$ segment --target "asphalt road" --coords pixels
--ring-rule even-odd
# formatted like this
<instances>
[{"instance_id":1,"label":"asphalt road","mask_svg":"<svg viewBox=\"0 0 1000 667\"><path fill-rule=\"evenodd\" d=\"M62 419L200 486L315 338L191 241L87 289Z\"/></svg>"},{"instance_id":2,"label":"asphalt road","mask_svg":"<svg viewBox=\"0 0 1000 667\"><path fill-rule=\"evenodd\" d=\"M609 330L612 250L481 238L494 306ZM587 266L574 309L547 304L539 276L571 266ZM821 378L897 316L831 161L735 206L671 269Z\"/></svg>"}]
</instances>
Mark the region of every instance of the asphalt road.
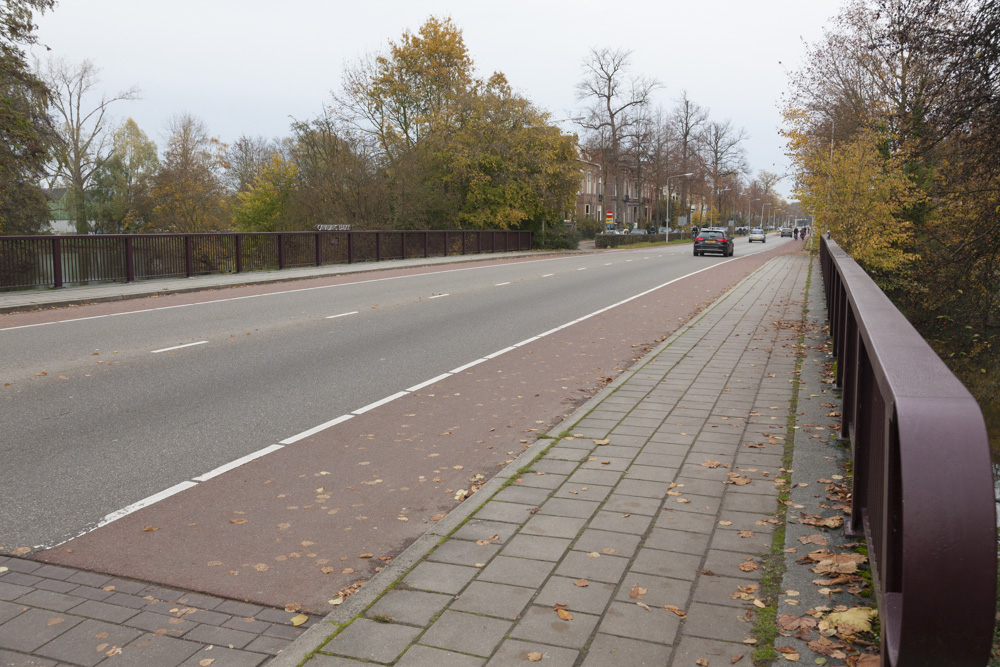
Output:
<instances>
[{"instance_id":1,"label":"asphalt road","mask_svg":"<svg viewBox=\"0 0 1000 667\"><path fill-rule=\"evenodd\" d=\"M154 298L121 305L63 309L54 321L51 313L0 317L0 459L0 551L41 551L99 527L125 508L258 451L296 438L340 416L355 414L376 420L382 401L439 376L699 271L708 273L735 260L718 257L691 257L690 245L498 263L474 268L455 266L409 275L357 276L306 288L285 285L265 293L236 290L203 293L180 304ZM768 244L751 245L739 238L735 261L746 255L774 251L787 242L773 237Z\"/></svg>"}]
</instances>

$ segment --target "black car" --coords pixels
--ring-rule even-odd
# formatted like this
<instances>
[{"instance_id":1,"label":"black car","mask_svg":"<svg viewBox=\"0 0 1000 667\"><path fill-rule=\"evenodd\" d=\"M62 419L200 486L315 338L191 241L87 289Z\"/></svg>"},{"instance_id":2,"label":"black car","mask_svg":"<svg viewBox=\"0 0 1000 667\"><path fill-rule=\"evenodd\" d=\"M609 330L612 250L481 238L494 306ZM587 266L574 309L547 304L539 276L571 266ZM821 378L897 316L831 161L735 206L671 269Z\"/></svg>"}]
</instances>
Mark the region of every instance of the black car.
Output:
<instances>
[{"instance_id":1,"label":"black car","mask_svg":"<svg viewBox=\"0 0 1000 667\"><path fill-rule=\"evenodd\" d=\"M734 240L726 228L704 228L695 236L694 243L694 256L698 256L703 255L708 252L719 253L723 256L734 256Z\"/></svg>"}]
</instances>

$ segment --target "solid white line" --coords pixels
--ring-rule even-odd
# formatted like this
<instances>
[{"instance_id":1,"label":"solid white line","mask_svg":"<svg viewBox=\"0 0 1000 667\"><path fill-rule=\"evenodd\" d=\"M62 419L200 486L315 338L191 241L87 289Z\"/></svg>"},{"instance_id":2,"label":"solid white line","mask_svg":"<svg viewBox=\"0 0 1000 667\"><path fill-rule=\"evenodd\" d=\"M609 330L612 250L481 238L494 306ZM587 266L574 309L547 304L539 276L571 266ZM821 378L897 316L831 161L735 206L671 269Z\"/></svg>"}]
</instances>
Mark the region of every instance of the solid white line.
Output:
<instances>
[{"instance_id":1,"label":"solid white line","mask_svg":"<svg viewBox=\"0 0 1000 667\"><path fill-rule=\"evenodd\" d=\"M450 374L455 374L460 373L467 369L486 361L486 358L481 358L449 371Z\"/></svg>"},{"instance_id":2,"label":"solid white line","mask_svg":"<svg viewBox=\"0 0 1000 667\"><path fill-rule=\"evenodd\" d=\"M433 295L428 298L432 299L435 299L450 296L450 294L445 293L447 294L441 294Z\"/></svg>"},{"instance_id":3,"label":"solid white line","mask_svg":"<svg viewBox=\"0 0 1000 667\"><path fill-rule=\"evenodd\" d=\"M199 345L208 343L208 341L201 341L197 342L175 346L151 351L152 355L153 354L170 351Z\"/></svg>"},{"instance_id":4,"label":"solid white line","mask_svg":"<svg viewBox=\"0 0 1000 667\"><path fill-rule=\"evenodd\" d=\"M359 415L378 407L386 404L404 396L408 395L409 391L401 391L392 395L370 404L362 408L352 411L352 414Z\"/></svg>"},{"instance_id":5,"label":"solid white line","mask_svg":"<svg viewBox=\"0 0 1000 667\"><path fill-rule=\"evenodd\" d=\"M411 387L406 390L408 392L414 392L436 383L445 379L451 376L451 373L443 373L436 377L426 381L420 383Z\"/></svg>"},{"instance_id":6,"label":"solid white line","mask_svg":"<svg viewBox=\"0 0 1000 667\"><path fill-rule=\"evenodd\" d=\"M359 314L359 311L350 311L352 312L347 312L336 315L328 316L327 315L326 319L331 319L343 317L351 315Z\"/></svg>"},{"instance_id":7,"label":"solid white line","mask_svg":"<svg viewBox=\"0 0 1000 667\"><path fill-rule=\"evenodd\" d=\"M94 528L99 528L130 514L138 510L190 488L197 486L197 483L192 481L186 481L178 484L114 512L105 516Z\"/></svg>"},{"instance_id":8,"label":"solid white line","mask_svg":"<svg viewBox=\"0 0 1000 667\"><path fill-rule=\"evenodd\" d=\"M532 337L522 341L515 344L514 347L519 347L528 344L537 340L542 336L535 336L533 337Z\"/></svg>"},{"instance_id":9,"label":"solid white line","mask_svg":"<svg viewBox=\"0 0 1000 667\"><path fill-rule=\"evenodd\" d=\"M280 441L281 444L286 445L292 444L298 441L311 436L328 428L353 418L354 414L346 414L295 435Z\"/></svg>"},{"instance_id":10,"label":"solid white line","mask_svg":"<svg viewBox=\"0 0 1000 667\"><path fill-rule=\"evenodd\" d=\"M492 359L515 349L516 349L516 346L511 346L495 352L484 357L484 359Z\"/></svg>"},{"instance_id":11,"label":"solid white line","mask_svg":"<svg viewBox=\"0 0 1000 667\"><path fill-rule=\"evenodd\" d=\"M192 478L194 481L203 482L213 478L272 452L283 448L282 444L274 444L267 447L225 464L197 477Z\"/></svg>"}]
</instances>

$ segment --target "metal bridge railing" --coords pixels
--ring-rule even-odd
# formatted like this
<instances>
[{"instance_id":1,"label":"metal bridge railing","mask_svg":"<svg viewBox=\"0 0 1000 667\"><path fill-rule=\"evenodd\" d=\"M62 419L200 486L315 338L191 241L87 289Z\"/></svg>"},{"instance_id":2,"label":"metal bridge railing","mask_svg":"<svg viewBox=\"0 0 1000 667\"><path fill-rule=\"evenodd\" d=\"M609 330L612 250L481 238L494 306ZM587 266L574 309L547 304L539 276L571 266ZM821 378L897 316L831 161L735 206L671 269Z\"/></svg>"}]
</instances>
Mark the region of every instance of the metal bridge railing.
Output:
<instances>
[{"instance_id":1,"label":"metal bridge railing","mask_svg":"<svg viewBox=\"0 0 1000 667\"><path fill-rule=\"evenodd\" d=\"M976 400L859 265L833 241L822 237L820 252L831 332L837 363L837 382L843 391L843 433L850 438L854 461L853 510L848 532L867 539L882 628L882 664L888 667L986 665L989 658L996 605L997 531L993 481L987 431Z\"/></svg>"}]
</instances>

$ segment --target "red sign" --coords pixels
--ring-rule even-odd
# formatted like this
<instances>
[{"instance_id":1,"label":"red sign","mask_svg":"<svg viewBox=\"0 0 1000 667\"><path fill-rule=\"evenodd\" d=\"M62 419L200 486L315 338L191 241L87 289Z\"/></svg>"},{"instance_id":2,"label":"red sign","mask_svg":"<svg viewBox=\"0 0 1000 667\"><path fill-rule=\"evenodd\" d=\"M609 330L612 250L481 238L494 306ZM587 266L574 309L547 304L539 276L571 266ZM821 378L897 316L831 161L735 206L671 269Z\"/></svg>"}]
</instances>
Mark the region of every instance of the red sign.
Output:
<instances>
[{"instance_id":1,"label":"red sign","mask_svg":"<svg viewBox=\"0 0 1000 667\"><path fill-rule=\"evenodd\" d=\"M614 216L613 211L609 210L606 213L606 219L611 220L613 220Z\"/></svg>"}]
</instances>

